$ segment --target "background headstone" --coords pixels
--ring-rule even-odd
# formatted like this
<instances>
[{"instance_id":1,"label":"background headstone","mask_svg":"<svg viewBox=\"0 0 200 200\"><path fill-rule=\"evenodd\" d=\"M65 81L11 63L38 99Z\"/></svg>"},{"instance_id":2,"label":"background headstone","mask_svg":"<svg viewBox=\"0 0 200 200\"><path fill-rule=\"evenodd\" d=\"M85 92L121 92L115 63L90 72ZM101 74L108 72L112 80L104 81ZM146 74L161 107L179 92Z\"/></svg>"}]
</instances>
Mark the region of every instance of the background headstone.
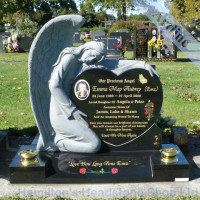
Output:
<instances>
[{"instance_id":1,"label":"background headstone","mask_svg":"<svg viewBox=\"0 0 200 200\"><path fill-rule=\"evenodd\" d=\"M93 31L92 34L92 40L95 40L95 37L100 36L105 36L105 32L101 30L95 30L97 31Z\"/></svg>"},{"instance_id":2,"label":"background headstone","mask_svg":"<svg viewBox=\"0 0 200 200\"><path fill-rule=\"evenodd\" d=\"M117 36L121 37L121 38L122 44L121 42L122 46L122 48L125 44L127 39L131 40L131 33L129 32L113 32L109 34L111 35L109 36ZM131 48L131 45L130 46Z\"/></svg>"},{"instance_id":3,"label":"background headstone","mask_svg":"<svg viewBox=\"0 0 200 200\"><path fill-rule=\"evenodd\" d=\"M167 58L177 59L177 49L176 45L174 45L172 41L167 37L167 34L172 34L172 39L174 34L175 36L175 32L173 33L174 32L170 33L166 33L166 31L163 31L161 34L161 38L163 42L162 49L161 48L161 53L162 57Z\"/></svg>"},{"instance_id":4,"label":"background headstone","mask_svg":"<svg viewBox=\"0 0 200 200\"><path fill-rule=\"evenodd\" d=\"M76 32L73 37L73 42L76 43L81 43L81 42L80 38L81 34L80 32Z\"/></svg>"},{"instance_id":5,"label":"background headstone","mask_svg":"<svg viewBox=\"0 0 200 200\"><path fill-rule=\"evenodd\" d=\"M18 44L20 48L20 51L25 52L29 52L30 48L34 38L32 37L24 36L26 37L19 38L18 40Z\"/></svg>"},{"instance_id":6,"label":"background headstone","mask_svg":"<svg viewBox=\"0 0 200 200\"><path fill-rule=\"evenodd\" d=\"M148 48L147 44L148 38L148 29L146 28L142 29L139 29L135 31L134 44L134 57L135 59L140 58L147 58L148 54Z\"/></svg>"},{"instance_id":7,"label":"background headstone","mask_svg":"<svg viewBox=\"0 0 200 200\"><path fill-rule=\"evenodd\" d=\"M114 43L117 46L118 41L120 41L121 44L121 37L115 36L108 36L110 37L102 36L96 36L95 39L99 41L104 42L107 48L107 54L108 58L110 56L119 56L120 54L120 52L116 50L113 46Z\"/></svg>"}]
</instances>

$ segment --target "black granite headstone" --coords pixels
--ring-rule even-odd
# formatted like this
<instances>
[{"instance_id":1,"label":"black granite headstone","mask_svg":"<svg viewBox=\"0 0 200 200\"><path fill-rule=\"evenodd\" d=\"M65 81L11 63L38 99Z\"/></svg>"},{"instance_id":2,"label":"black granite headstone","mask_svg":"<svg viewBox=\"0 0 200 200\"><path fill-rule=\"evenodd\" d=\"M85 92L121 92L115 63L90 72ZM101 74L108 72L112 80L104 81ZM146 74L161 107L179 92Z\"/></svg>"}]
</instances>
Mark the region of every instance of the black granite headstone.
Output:
<instances>
[{"instance_id":1,"label":"black granite headstone","mask_svg":"<svg viewBox=\"0 0 200 200\"><path fill-rule=\"evenodd\" d=\"M140 58L147 58L148 54L148 48L147 44L148 40L148 29L146 28L144 29L139 29L135 31L134 44L134 57L135 59Z\"/></svg>"},{"instance_id":2,"label":"black granite headstone","mask_svg":"<svg viewBox=\"0 0 200 200\"><path fill-rule=\"evenodd\" d=\"M121 37L115 36L105 37L107 36L96 36L95 39L96 40L103 42L104 42L107 48L107 56L119 56L120 54L120 52L116 50L113 46L114 43L117 46L118 41L120 41L121 44Z\"/></svg>"},{"instance_id":3,"label":"black granite headstone","mask_svg":"<svg viewBox=\"0 0 200 200\"><path fill-rule=\"evenodd\" d=\"M187 161L178 146L170 144L166 145L161 145L161 131L154 123L159 114L162 104L163 95L161 82L157 76L151 76L147 70L137 68L125 72L118 76L112 72L101 69L89 69L82 72L75 80L71 90L71 97L77 108L87 114L86 120L94 131L102 139L102 148L97 154L90 154L66 152L40 152L36 158L36 162L24 167L22 158L17 154L10 165L10 179L11 183L97 183L142 182L165 181L189 181L189 166ZM160 148L174 148L181 152L177 155L176 162L167 164L161 161L162 156ZM33 145L21 146L19 152L23 150L30 149L35 150L37 145ZM80 84L85 84L84 91L78 90Z\"/></svg>"},{"instance_id":4,"label":"black granite headstone","mask_svg":"<svg viewBox=\"0 0 200 200\"><path fill-rule=\"evenodd\" d=\"M136 69L130 70L118 76L113 73L112 72L100 69L90 69L78 76L74 83L75 85L72 91L72 99L78 108L89 116L85 119L93 130L110 149L118 150L123 149L153 149L160 148L160 144L155 146L154 143L155 137L161 137L161 132L156 130L154 123L158 116L162 105L162 84L157 76L151 76L148 71L141 69ZM76 95L76 86L81 83L85 83L90 93L83 99ZM150 129L154 129L154 131L149 132Z\"/></svg>"},{"instance_id":5,"label":"black granite headstone","mask_svg":"<svg viewBox=\"0 0 200 200\"><path fill-rule=\"evenodd\" d=\"M160 151L149 151L115 152L93 154L89 154L61 153L52 153L42 152L37 156L38 162L37 164L26 167L22 166L20 156L17 154L13 160L9 167L10 171L10 182L13 183L82 183L127 183L134 182L179 181L189 181L189 166L187 161L177 145L168 144L170 145L163 145L162 148L175 148L181 152L177 156L178 162L170 164L161 163L161 155ZM26 149L31 149L35 150L36 145L20 146L19 152Z\"/></svg>"},{"instance_id":6,"label":"black granite headstone","mask_svg":"<svg viewBox=\"0 0 200 200\"><path fill-rule=\"evenodd\" d=\"M18 38L18 44L20 48L20 51L25 52L29 52L30 49L34 38L33 37L23 36L25 37Z\"/></svg>"},{"instance_id":7,"label":"black granite headstone","mask_svg":"<svg viewBox=\"0 0 200 200\"><path fill-rule=\"evenodd\" d=\"M121 37L122 41L122 46L124 46L126 42L127 39L131 41L131 33L129 32L113 32L109 34L111 35L109 36L117 36ZM131 45L130 46L131 48Z\"/></svg>"}]
</instances>

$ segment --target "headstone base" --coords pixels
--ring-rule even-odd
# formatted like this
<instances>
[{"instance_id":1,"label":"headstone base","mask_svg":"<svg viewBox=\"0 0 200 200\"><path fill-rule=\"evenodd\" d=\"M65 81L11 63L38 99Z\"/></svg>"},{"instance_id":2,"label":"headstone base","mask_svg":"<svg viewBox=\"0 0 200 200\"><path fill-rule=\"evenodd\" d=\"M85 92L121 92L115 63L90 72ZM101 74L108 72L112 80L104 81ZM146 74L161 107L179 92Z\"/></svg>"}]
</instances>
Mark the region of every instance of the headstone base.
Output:
<instances>
[{"instance_id":1,"label":"headstone base","mask_svg":"<svg viewBox=\"0 0 200 200\"><path fill-rule=\"evenodd\" d=\"M186 127L178 127L174 126L176 127L172 127L173 133L173 138L174 144L179 145L184 145L188 143L188 131Z\"/></svg>"},{"instance_id":2,"label":"headstone base","mask_svg":"<svg viewBox=\"0 0 200 200\"><path fill-rule=\"evenodd\" d=\"M0 157L4 155L6 151L6 150L7 146L6 148L8 134L9 132L9 130L0 130Z\"/></svg>"},{"instance_id":3,"label":"headstone base","mask_svg":"<svg viewBox=\"0 0 200 200\"><path fill-rule=\"evenodd\" d=\"M178 162L170 164L161 163L161 154L159 150L151 151L107 152L106 153L90 154L60 153L41 153L37 156L38 162L37 164L31 166L25 167L21 164L21 157L17 154L13 160L9 167L10 173L10 182L13 183L116 183L123 182L121 183L132 182L149 182L172 181L189 181L189 164L177 146L172 144L163 144L162 148L168 148L170 147L175 148L180 151L180 152L177 156ZM29 145L25 146L21 146L20 151L27 149L35 149L37 145Z\"/></svg>"}]
</instances>

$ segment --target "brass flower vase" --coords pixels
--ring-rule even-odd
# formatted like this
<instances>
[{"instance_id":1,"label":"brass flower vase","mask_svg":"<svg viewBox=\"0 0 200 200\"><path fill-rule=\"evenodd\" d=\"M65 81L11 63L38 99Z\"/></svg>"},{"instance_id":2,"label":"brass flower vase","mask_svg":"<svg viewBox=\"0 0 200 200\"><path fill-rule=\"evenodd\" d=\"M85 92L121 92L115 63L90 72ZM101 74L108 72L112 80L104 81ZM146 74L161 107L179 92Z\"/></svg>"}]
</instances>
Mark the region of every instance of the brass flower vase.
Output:
<instances>
[{"instance_id":1,"label":"brass flower vase","mask_svg":"<svg viewBox=\"0 0 200 200\"><path fill-rule=\"evenodd\" d=\"M159 151L163 154L162 155L161 161L166 164L170 164L178 162L178 158L175 156L180 153L179 151L174 148L164 148L166 149L162 149Z\"/></svg>"},{"instance_id":2,"label":"brass flower vase","mask_svg":"<svg viewBox=\"0 0 200 200\"><path fill-rule=\"evenodd\" d=\"M38 159L36 158L37 154L37 152L33 150L29 149L30 150L25 150L21 151L18 153L21 157L21 159L20 163L25 167L31 166L35 166L38 162Z\"/></svg>"}]
</instances>

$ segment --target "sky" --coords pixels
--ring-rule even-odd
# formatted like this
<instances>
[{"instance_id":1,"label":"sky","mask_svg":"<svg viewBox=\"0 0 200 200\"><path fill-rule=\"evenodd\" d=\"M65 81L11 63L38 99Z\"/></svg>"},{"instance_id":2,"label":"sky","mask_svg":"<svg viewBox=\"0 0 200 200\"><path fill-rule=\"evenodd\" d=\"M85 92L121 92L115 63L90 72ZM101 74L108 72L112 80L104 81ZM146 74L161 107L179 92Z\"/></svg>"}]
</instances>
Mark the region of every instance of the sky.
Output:
<instances>
[{"instance_id":1,"label":"sky","mask_svg":"<svg viewBox=\"0 0 200 200\"><path fill-rule=\"evenodd\" d=\"M107 13L110 14L114 15L116 17L117 16L117 12L112 10L107 10ZM129 10L128 15L133 14L139 14L140 12L138 8L136 11L130 11ZM79 10L80 2L82 1L78 0L74 0ZM164 5L165 0L157 0L160 4Z\"/></svg>"}]
</instances>

